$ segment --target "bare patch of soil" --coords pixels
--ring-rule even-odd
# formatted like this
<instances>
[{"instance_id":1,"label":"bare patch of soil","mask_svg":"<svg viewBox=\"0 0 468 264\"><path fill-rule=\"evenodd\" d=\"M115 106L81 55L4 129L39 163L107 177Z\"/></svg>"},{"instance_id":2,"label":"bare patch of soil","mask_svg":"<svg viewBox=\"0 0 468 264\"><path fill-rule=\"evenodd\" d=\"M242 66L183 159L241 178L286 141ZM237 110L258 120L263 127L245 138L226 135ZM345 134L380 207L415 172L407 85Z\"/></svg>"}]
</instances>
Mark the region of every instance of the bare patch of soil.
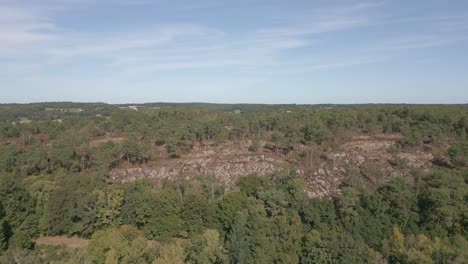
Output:
<instances>
[{"instance_id":1,"label":"bare patch of soil","mask_svg":"<svg viewBox=\"0 0 468 264\"><path fill-rule=\"evenodd\" d=\"M85 248L89 245L89 240L76 237L56 236L44 236L40 237L35 241L37 245L58 246L64 246L68 248Z\"/></svg>"},{"instance_id":2,"label":"bare patch of soil","mask_svg":"<svg viewBox=\"0 0 468 264\"><path fill-rule=\"evenodd\" d=\"M94 138L90 141L90 145L94 147L107 142L110 141L114 142L115 143L120 143L122 142L127 138L118 136L113 136L109 134L107 134L104 136Z\"/></svg>"}]
</instances>

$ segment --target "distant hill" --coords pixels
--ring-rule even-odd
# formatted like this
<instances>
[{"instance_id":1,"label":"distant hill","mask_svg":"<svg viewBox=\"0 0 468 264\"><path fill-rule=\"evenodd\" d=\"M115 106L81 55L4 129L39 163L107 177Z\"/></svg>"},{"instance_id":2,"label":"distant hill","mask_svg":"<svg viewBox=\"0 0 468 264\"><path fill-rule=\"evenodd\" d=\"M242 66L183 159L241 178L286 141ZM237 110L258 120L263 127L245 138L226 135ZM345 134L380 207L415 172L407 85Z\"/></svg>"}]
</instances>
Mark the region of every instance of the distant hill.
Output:
<instances>
[{"instance_id":1,"label":"distant hill","mask_svg":"<svg viewBox=\"0 0 468 264\"><path fill-rule=\"evenodd\" d=\"M125 110L129 110L128 106L133 106L139 110L152 110L167 109L190 110L196 109L208 112L227 112L246 113L276 111L286 111L294 109L307 108L324 108L361 107L429 107L433 106L450 107L468 107L468 104L371 104L291 104L228 104L208 103L198 102L182 103L160 102L137 104L130 103L126 104L109 104L100 102L92 103L66 102L41 102L37 103L19 104L14 103L8 104L0 104L0 121L18 121L22 118L27 117L33 120L55 119L70 116L94 116L98 115L105 116L110 116L113 112Z\"/></svg>"}]
</instances>

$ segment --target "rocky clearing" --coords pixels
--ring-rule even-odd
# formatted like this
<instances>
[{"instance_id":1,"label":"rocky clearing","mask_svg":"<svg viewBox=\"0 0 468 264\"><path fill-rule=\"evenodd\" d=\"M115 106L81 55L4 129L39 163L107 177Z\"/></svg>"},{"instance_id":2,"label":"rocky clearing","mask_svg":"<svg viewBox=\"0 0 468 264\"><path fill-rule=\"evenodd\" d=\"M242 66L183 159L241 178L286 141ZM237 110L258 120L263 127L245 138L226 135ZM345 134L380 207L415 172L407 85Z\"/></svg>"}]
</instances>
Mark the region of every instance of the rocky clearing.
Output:
<instances>
[{"instance_id":1,"label":"rocky clearing","mask_svg":"<svg viewBox=\"0 0 468 264\"><path fill-rule=\"evenodd\" d=\"M179 158L170 158L163 155L154 161L142 165L134 166L124 165L112 170L109 181L114 182L129 182L139 179L161 180L182 177L189 179L198 176L213 175L228 188L232 188L239 177L252 174L263 175L274 175L279 172L293 168L298 176L303 178L306 185L306 196L319 198L338 195L343 184L348 184L354 181L362 181L367 188L375 188L397 176L410 176L410 172L415 170L426 171L431 170L434 150L432 146L424 146L405 149L399 148L397 142L403 138L398 134L372 136L364 135L355 136L330 150L321 150L317 146L313 147L298 145L286 154L282 153L276 153L267 148L267 142L260 141L260 148L255 152L250 152L251 141L228 142L217 145L212 143L197 146L188 154L183 155ZM164 146L154 148L160 148L157 153L164 153Z\"/></svg>"}]
</instances>

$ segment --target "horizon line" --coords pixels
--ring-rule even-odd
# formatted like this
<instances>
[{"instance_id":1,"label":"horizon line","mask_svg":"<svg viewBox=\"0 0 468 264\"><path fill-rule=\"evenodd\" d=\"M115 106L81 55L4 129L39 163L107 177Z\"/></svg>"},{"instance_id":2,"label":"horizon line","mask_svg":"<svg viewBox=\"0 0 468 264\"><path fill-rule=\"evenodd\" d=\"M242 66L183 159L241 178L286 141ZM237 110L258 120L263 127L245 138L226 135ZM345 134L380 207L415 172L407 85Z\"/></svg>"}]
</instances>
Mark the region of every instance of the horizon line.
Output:
<instances>
[{"instance_id":1,"label":"horizon line","mask_svg":"<svg viewBox=\"0 0 468 264\"><path fill-rule=\"evenodd\" d=\"M266 105L277 106L281 105L302 106L310 106L333 105L339 106L342 105L344 106L349 105L414 105L418 106L433 105L449 106L466 105L468 106L468 102L458 103L418 103L404 102L406 103L398 102L377 102L355 103L276 103L248 102L237 102L233 103L200 101L158 101L138 102L116 103L97 101L34 101L30 102L1 102L0 106L5 105L22 105L45 104L57 104L61 103L82 104L94 104L117 105L134 105L157 104L200 104L223 105Z\"/></svg>"}]
</instances>

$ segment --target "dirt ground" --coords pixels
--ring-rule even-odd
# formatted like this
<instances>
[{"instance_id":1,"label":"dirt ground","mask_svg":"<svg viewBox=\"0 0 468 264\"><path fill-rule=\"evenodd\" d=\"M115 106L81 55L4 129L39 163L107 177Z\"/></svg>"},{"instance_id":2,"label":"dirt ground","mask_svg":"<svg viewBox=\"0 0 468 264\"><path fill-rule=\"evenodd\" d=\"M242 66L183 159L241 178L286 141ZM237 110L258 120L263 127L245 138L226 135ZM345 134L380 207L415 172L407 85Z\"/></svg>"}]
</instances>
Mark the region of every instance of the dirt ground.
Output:
<instances>
[{"instance_id":1,"label":"dirt ground","mask_svg":"<svg viewBox=\"0 0 468 264\"><path fill-rule=\"evenodd\" d=\"M60 245L64 246L68 248L85 248L89 245L89 240L84 239L76 237L56 236L42 236L37 239L36 242L37 245L58 246Z\"/></svg>"}]
</instances>

